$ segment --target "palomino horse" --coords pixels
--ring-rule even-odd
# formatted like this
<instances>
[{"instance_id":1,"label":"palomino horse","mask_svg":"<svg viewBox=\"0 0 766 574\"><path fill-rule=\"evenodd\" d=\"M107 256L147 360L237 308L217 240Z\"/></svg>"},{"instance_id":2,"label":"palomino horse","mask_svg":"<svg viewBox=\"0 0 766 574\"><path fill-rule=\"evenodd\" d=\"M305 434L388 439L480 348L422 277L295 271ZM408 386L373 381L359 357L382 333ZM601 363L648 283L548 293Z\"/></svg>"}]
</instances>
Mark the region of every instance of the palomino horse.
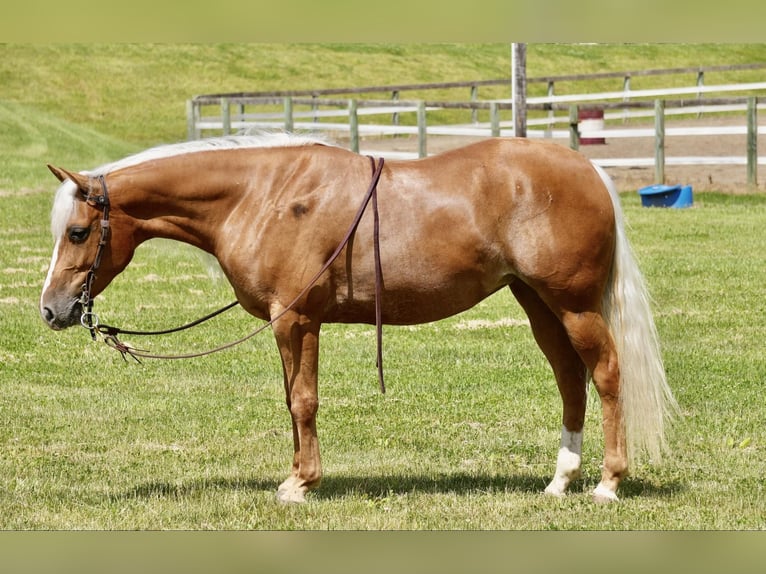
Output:
<instances>
[{"instance_id":1,"label":"palomino horse","mask_svg":"<svg viewBox=\"0 0 766 574\"><path fill-rule=\"evenodd\" d=\"M278 498L285 502L302 502L306 492L320 485L321 467L316 423L319 333L323 322L376 323L376 302L383 323L397 325L431 322L463 311L507 285L529 316L534 337L551 365L563 400L563 425L554 478L544 491L560 497L580 472L587 380L591 376L602 403L605 450L601 481L593 493L596 500L613 501L632 455L643 450L656 459L664 447L664 426L675 405L665 377L645 286L626 238L617 193L606 174L581 155L560 145L522 139L490 139L422 160L385 162L378 184L379 245L374 240L373 214L365 213L340 255L308 290L304 289L342 242L372 177L371 159L315 140L282 135L225 138L158 147L88 172L74 173L50 167L61 182L51 217L56 244L39 305L44 322L56 330L79 324L88 311L82 293L95 297L128 265L138 244L155 237L181 240L216 256L242 307L257 318L277 318L272 326L282 360L287 403L292 420L294 455L290 476L278 487Z\"/></svg>"}]
</instances>

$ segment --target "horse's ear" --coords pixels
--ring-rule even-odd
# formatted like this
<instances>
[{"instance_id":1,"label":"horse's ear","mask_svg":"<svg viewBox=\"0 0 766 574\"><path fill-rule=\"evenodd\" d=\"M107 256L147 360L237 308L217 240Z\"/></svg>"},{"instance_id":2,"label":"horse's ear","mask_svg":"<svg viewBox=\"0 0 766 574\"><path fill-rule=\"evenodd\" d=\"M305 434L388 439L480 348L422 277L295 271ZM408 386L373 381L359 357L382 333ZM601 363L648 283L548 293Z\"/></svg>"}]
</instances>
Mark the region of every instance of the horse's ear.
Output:
<instances>
[{"instance_id":1,"label":"horse's ear","mask_svg":"<svg viewBox=\"0 0 766 574\"><path fill-rule=\"evenodd\" d=\"M62 183L67 180L70 180L77 185L80 190L87 191L87 176L70 172L62 168L58 168L48 164L47 166L57 179Z\"/></svg>"}]
</instances>

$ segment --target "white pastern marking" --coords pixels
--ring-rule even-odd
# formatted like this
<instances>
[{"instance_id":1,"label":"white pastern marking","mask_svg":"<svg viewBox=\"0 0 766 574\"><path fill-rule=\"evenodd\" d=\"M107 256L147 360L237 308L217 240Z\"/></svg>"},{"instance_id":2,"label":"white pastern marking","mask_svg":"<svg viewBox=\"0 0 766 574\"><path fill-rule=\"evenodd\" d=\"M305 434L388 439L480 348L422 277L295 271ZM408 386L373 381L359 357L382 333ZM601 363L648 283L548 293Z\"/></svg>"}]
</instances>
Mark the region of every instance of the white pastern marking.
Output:
<instances>
[{"instance_id":1,"label":"white pastern marking","mask_svg":"<svg viewBox=\"0 0 766 574\"><path fill-rule=\"evenodd\" d=\"M563 496L569 484L580 475L583 432L570 432L562 425L560 449L558 453L556 471L552 480L545 490L546 493L556 496Z\"/></svg>"}]
</instances>

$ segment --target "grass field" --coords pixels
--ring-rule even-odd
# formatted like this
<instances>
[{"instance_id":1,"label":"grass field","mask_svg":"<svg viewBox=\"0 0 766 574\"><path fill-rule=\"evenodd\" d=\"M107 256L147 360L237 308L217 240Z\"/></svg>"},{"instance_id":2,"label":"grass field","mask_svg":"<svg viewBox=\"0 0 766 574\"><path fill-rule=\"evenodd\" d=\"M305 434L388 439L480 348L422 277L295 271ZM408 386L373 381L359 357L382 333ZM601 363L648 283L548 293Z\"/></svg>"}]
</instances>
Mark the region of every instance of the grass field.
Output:
<instances>
[{"instance_id":1,"label":"grass field","mask_svg":"<svg viewBox=\"0 0 766 574\"><path fill-rule=\"evenodd\" d=\"M174 116L147 86L134 86L145 98L124 117L115 112L116 91L142 65L165 87L173 83L170 65L162 69L138 47L103 47L104 60L86 63L92 47L0 47L0 146L5 158L0 171L0 529L764 529L766 501L762 478L766 472L766 416L762 395L766 366L763 353L763 318L766 314L766 196L702 193L689 210L642 209L634 192L622 195L631 238L650 286L669 379L683 410L670 439L673 454L661 466L639 465L621 487L619 505L595 506L588 495L598 480L602 452L599 401L590 396L583 460L584 476L561 501L540 494L555 467L561 405L550 371L510 293L502 292L463 315L429 326L385 329L384 346L388 394L377 392L373 328L326 325L322 340L319 428L326 478L305 506L285 507L275 502L274 491L288 470L292 444L276 346L268 332L239 348L204 359L176 362L124 363L114 351L93 343L81 328L53 334L40 320L36 306L52 246L47 220L55 181L43 167L49 161L74 169L88 168L154 142L182 138L184 98L220 83L178 83ZM185 322L232 299L229 287L208 270L207 260L186 246L157 240L141 247L133 263L96 303L106 322L144 329ZM208 326L151 344L158 351L208 347L248 332L257 323L238 310ZM182 59L201 69L215 69L221 84L234 88L241 47L191 47ZM412 59L411 47L328 47L320 54L340 69L359 58ZM485 76L501 75L506 47L486 47L477 65ZM421 55L419 79L441 77L434 62L447 60L435 46ZM110 89L90 71L101 68L124 80ZM359 83L384 83L371 68L359 72ZM683 66L680 50L673 48L667 60ZM273 87L289 82L276 77L262 80ZM73 90L64 81L76 75L81 78ZM736 53L758 54L758 47L744 47ZM89 69L73 72L74 61ZM163 55L178 48L156 47Z\"/></svg>"}]
</instances>

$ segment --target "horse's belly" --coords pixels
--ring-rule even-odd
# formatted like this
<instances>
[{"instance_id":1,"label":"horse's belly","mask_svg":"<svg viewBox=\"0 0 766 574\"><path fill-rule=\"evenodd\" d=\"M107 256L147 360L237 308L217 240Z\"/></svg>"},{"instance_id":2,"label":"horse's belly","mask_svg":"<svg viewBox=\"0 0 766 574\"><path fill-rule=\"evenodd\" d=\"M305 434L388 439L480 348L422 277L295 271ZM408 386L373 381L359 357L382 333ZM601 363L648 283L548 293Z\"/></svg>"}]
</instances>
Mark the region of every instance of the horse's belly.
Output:
<instances>
[{"instance_id":1,"label":"horse's belly","mask_svg":"<svg viewBox=\"0 0 766 574\"><path fill-rule=\"evenodd\" d=\"M383 323L391 325L408 325L432 322L457 314L471 308L507 283L501 282L488 286L479 281L464 281L449 282L438 286L428 285L417 288L392 288L387 286L382 292L381 305ZM332 308L325 319L328 322L375 324L375 302L373 293L370 297L344 299Z\"/></svg>"}]
</instances>

